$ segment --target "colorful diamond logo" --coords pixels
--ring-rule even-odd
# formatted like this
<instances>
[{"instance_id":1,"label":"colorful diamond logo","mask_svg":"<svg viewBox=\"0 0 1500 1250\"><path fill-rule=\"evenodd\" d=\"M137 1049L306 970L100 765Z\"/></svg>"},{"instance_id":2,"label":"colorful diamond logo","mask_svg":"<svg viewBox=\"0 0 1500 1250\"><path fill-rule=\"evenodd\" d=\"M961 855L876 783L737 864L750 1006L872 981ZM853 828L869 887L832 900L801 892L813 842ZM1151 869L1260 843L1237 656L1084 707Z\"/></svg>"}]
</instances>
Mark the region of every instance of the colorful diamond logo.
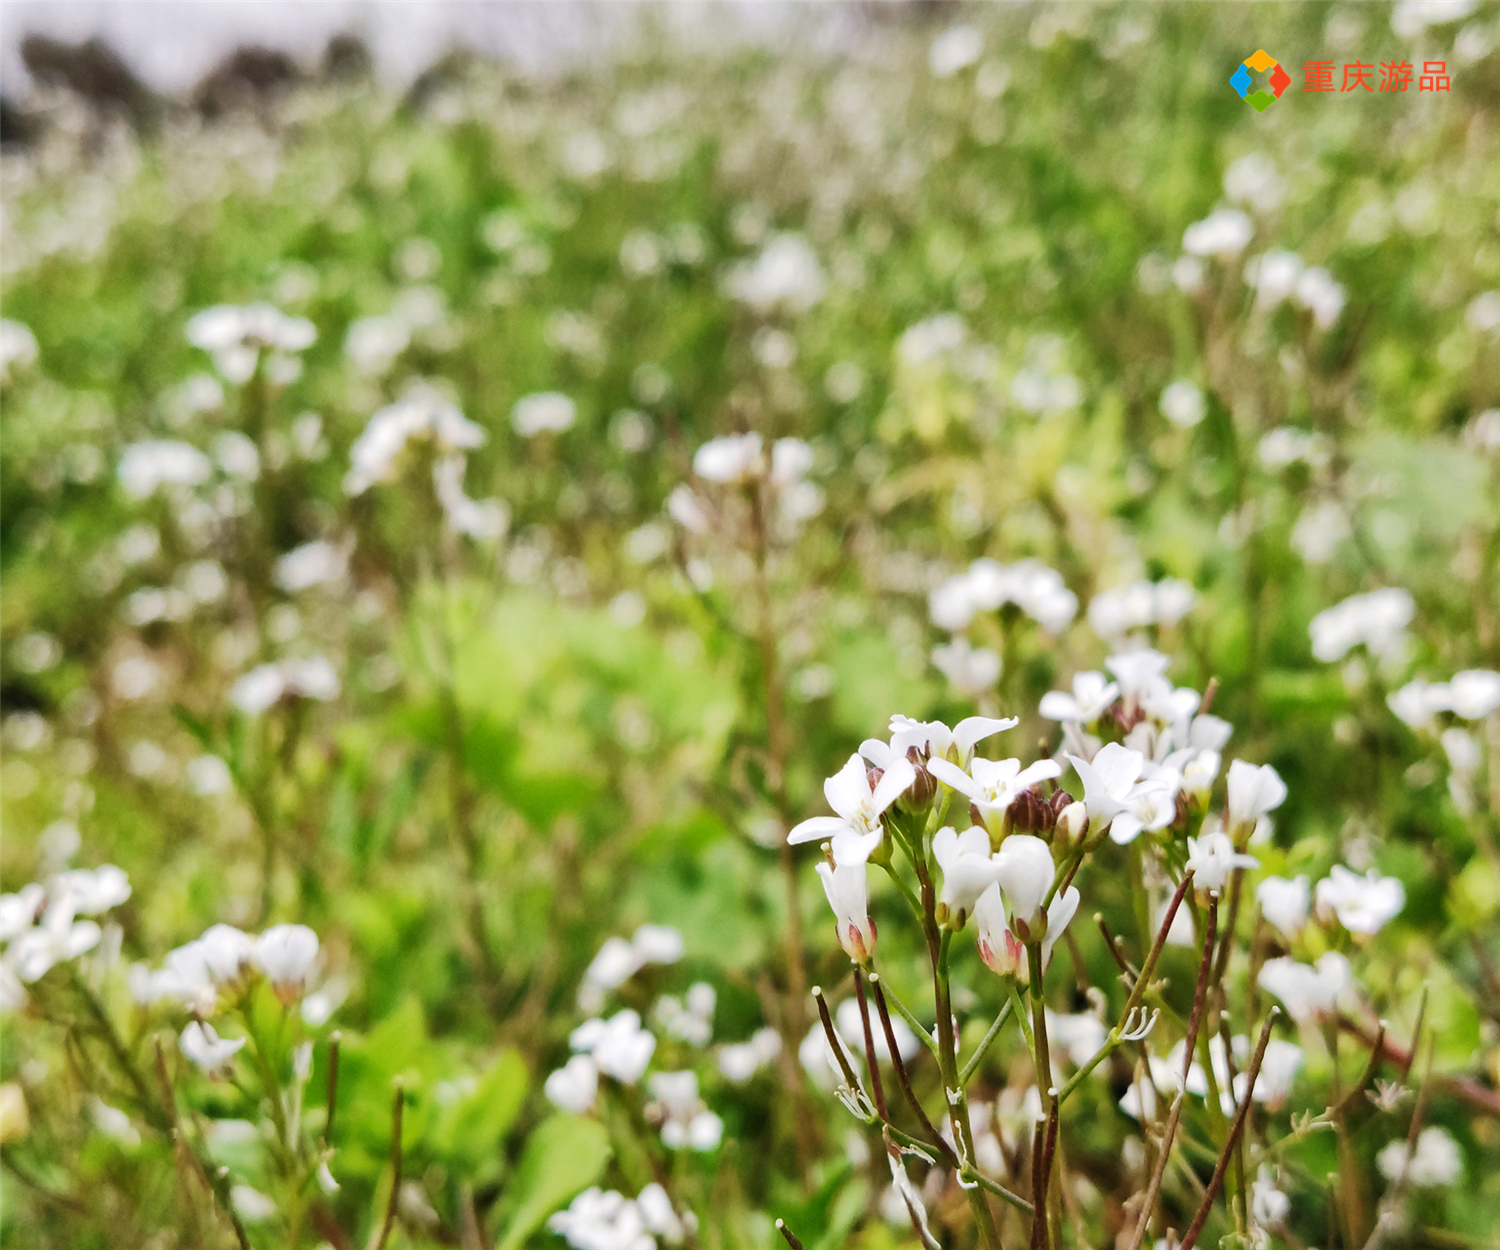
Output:
<instances>
[{"instance_id":1,"label":"colorful diamond logo","mask_svg":"<svg viewBox=\"0 0 1500 1250\"><path fill-rule=\"evenodd\" d=\"M1292 80L1285 70L1263 49L1258 49L1253 55L1245 59L1230 78L1230 84L1239 96L1259 112L1264 112L1285 90ZM1252 93L1254 74L1267 71L1271 71L1266 81L1269 91L1264 87Z\"/></svg>"}]
</instances>

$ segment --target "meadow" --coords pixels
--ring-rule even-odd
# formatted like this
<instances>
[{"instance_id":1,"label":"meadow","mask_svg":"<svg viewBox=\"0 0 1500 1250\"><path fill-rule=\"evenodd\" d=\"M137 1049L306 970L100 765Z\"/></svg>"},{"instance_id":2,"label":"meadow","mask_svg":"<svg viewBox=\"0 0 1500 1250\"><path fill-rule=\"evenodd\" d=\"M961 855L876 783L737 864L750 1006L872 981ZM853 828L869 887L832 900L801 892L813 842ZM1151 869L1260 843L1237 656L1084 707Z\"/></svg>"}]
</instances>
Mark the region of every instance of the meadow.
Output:
<instances>
[{"instance_id":1,"label":"meadow","mask_svg":"<svg viewBox=\"0 0 1500 1250\"><path fill-rule=\"evenodd\" d=\"M790 12L777 42L705 41L656 11L609 53L538 78L457 52L399 90L344 53L290 81L130 115L40 86L1 156L0 452L0 1235L8 1247L714 1250L930 1247L1488 1247L1500 1234L1500 8L1452 0L1393 4L851 6ZM1259 111L1229 81L1259 47L1281 59L1292 85ZM1304 91L1316 61L1334 65L1332 92Z\"/></svg>"}]
</instances>

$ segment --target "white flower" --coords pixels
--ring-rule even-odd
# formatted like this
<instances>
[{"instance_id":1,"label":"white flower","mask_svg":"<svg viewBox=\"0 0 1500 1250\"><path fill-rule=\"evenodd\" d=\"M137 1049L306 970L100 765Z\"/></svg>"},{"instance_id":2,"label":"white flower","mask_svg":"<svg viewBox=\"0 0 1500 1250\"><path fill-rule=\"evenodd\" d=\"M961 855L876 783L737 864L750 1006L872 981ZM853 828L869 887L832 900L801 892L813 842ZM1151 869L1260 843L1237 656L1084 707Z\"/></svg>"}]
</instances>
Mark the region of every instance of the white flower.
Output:
<instances>
[{"instance_id":1,"label":"white flower","mask_svg":"<svg viewBox=\"0 0 1500 1250\"><path fill-rule=\"evenodd\" d=\"M1305 1059L1301 1046L1274 1037L1267 1044L1252 1096L1253 1101L1268 1105L1273 1110L1279 1108L1289 1094L1296 1075ZM1248 1071L1244 1070L1248 1054L1248 1038L1239 1036L1234 1039L1236 1060L1240 1069L1235 1075L1233 1092L1236 1103L1242 1101L1248 1084Z\"/></svg>"},{"instance_id":2,"label":"white flower","mask_svg":"<svg viewBox=\"0 0 1500 1250\"><path fill-rule=\"evenodd\" d=\"M672 1244L681 1243L685 1231L682 1220L678 1216L665 1189L659 1183L653 1182L643 1188L636 1198L637 1209L647 1230Z\"/></svg>"},{"instance_id":3,"label":"white flower","mask_svg":"<svg viewBox=\"0 0 1500 1250\"><path fill-rule=\"evenodd\" d=\"M241 711L251 716L258 715L283 699L294 697L307 698L327 702L337 697L341 688L337 673L325 657L316 656L306 659L285 659L279 662L263 664L241 677L230 691L230 701Z\"/></svg>"},{"instance_id":4,"label":"white flower","mask_svg":"<svg viewBox=\"0 0 1500 1250\"><path fill-rule=\"evenodd\" d=\"M933 852L943 876L939 903L956 912L970 915L980 894L999 880L1000 866L997 857L992 856L988 833L984 827L975 825L959 835L951 826L939 830L933 837ZM952 770L965 780L970 780L956 768ZM934 761L934 765L945 764L945 761Z\"/></svg>"},{"instance_id":5,"label":"white flower","mask_svg":"<svg viewBox=\"0 0 1500 1250\"><path fill-rule=\"evenodd\" d=\"M1123 809L1111 821L1109 833L1112 841L1119 845L1127 845L1143 831L1160 831L1175 821L1177 812L1176 799L1182 780L1181 775L1173 768L1161 767L1129 790L1125 797Z\"/></svg>"},{"instance_id":6,"label":"white flower","mask_svg":"<svg viewBox=\"0 0 1500 1250\"><path fill-rule=\"evenodd\" d=\"M454 531L482 541L494 540L503 536L509 526L510 514L505 504L498 499L475 500L468 496L462 485L467 463L462 455L450 455L437 460L433 466L434 491L449 525Z\"/></svg>"},{"instance_id":7,"label":"white flower","mask_svg":"<svg viewBox=\"0 0 1500 1250\"><path fill-rule=\"evenodd\" d=\"M555 1105L565 1110L581 1115L592 1109L597 1093L599 1071L590 1056L580 1054L572 1056L564 1066L550 1074L544 1084L544 1095Z\"/></svg>"},{"instance_id":8,"label":"white flower","mask_svg":"<svg viewBox=\"0 0 1500 1250\"><path fill-rule=\"evenodd\" d=\"M1192 428L1201 422L1206 414L1206 403L1202 391L1190 380L1178 379L1164 389L1159 400L1160 411L1172 424L1181 428Z\"/></svg>"},{"instance_id":9,"label":"white flower","mask_svg":"<svg viewBox=\"0 0 1500 1250\"><path fill-rule=\"evenodd\" d=\"M816 255L804 237L791 232L773 235L753 262L742 262L731 269L726 281L728 293L763 314L780 308L793 313L805 312L823 298L827 286Z\"/></svg>"},{"instance_id":10,"label":"white flower","mask_svg":"<svg viewBox=\"0 0 1500 1250\"><path fill-rule=\"evenodd\" d=\"M692 1071L654 1073L650 1079L650 1087L664 1115L661 1132L663 1143L670 1149L691 1148L700 1152L716 1149L722 1137L723 1126L720 1117L705 1108L698 1094L697 1077Z\"/></svg>"},{"instance_id":11,"label":"white flower","mask_svg":"<svg viewBox=\"0 0 1500 1250\"><path fill-rule=\"evenodd\" d=\"M570 1036L570 1046L575 1050L590 1054L599 1071L625 1084L634 1084L644 1072L655 1050L656 1040L652 1034L641 1027L640 1016L634 1010L626 1009L607 1020L592 1019L579 1026Z\"/></svg>"},{"instance_id":12,"label":"white flower","mask_svg":"<svg viewBox=\"0 0 1500 1250\"><path fill-rule=\"evenodd\" d=\"M1089 813L1091 833L1102 830L1127 808L1130 794L1145 767L1145 757L1139 752L1111 742L1099 750L1091 763L1073 754L1066 755L1085 787L1084 802Z\"/></svg>"},{"instance_id":13,"label":"white flower","mask_svg":"<svg viewBox=\"0 0 1500 1250\"><path fill-rule=\"evenodd\" d=\"M41 908L46 899L46 888L39 883L29 883L18 892L0 895L0 942L8 942L20 936L34 925Z\"/></svg>"},{"instance_id":14,"label":"white flower","mask_svg":"<svg viewBox=\"0 0 1500 1250\"><path fill-rule=\"evenodd\" d=\"M1324 663L1339 660L1356 646L1363 644L1374 655L1381 658L1395 656L1405 644L1407 627L1415 613L1415 603L1409 592L1400 588L1387 588L1346 598L1338 604L1317 614L1309 624L1313 656Z\"/></svg>"},{"instance_id":15,"label":"white flower","mask_svg":"<svg viewBox=\"0 0 1500 1250\"><path fill-rule=\"evenodd\" d=\"M1002 669L1002 661L998 653L988 648L973 648L966 638L958 637L950 643L934 647L930 657L933 665L941 671L959 693L973 698L994 688Z\"/></svg>"},{"instance_id":16,"label":"white flower","mask_svg":"<svg viewBox=\"0 0 1500 1250\"><path fill-rule=\"evenodd\" d=\"M861 861L831 866L824 860L815 865L830 906L835 914L837 936L840 944L853 961L866 964L874 952L877 936L876 926L868 914L866 863Z\"/></svg>"},{"instance_id":17,"label":"white flower","mask_svg":"<svg viewBox=\"0 0 1500 1250\"><path fill-rule=\"evenodd\" d=\"M403 454L413 441L428 442L440 453L463 451L483 445L487 437L483 428L465 418L459 408L428 383L414 382L400 400L376 412L350 449L351 466L344 480L344 490L351 496L360 495L374 485L394 480L399 475Z\"/></svg>"},{"instance_id":18,"label":"white flower","mask_svg":"<svg viewBox=\"0 0 1500 1250\"><path fill-rule=\"evenodd\" d=\"M278 1210L276 1204L269 1196L250 1186L241 1184L232 1186L230 1193L230 1204L236 1214L244 1220L254 1223L267 1221L275 1216Z\"/></svg>"},{"instance_id":19,"label":"white flower","mask_svg":"<svg viewBox=\"0 0 1500 1250\"><path fill-rule=\"evenodd\" d=\"M1007 838L995 856L998 866L998 884L1008 912L1023 938L1040 921L1042 903L1054 880L1055 870L1050 849L1044 841L1031 835L1018 834ZM1049 910L1049 926L1047 935L1056 939L1050 928L1051 914ZM1052 905L1056 906L1063 900L1060 893ZM1077 891L1069 890L1076 906Z\"/></svg>"},{"instance_id":20,"label":"white flower","mask_svg":"<svg viewBox=\"0 0 1500 1250\"><path fill-rule=\"evenodd\" d=\"M1461 718L1472 721L1481 720L1500 708L1500 672L1478 669L1459 671L1448 683L1448 705L1455 714Z\"/></svg>"},{"instance_id":21,"label":"white flower","mask_svg":"<svg viewBox=\"0 0 1500 1250\"><path fill-rule=\"evenodd\" d=\"M731 1043L720 1048L718 1055L718 1067L724 1077L734 1083L739 1084L749 1080L762 1068L776 1059L782 1050L782 1041L780 1035L775 1029L767 1027L759 1030L743 1043Z\"/></svg>"},{"instance_id":22,"label":"white flower","mask_svg":"<svg viewBox=\"0 0 1500 1250\"><path fill-rule=\"evenodd\" d=\"M28 984L38 980L57 964L69 962L97 946L103 934L98 924L90 920L75 920L72 905L64 898L49 900L39 923L21 933L12 943L6 953L6 963L19 981Z\"/></svg>"},{"instance_id":23,"label":"white flower","mask_svg":"<svg viewBox=\"0 0 1500 1250\"><path fill-rule=\"evenodd\" d=\"M877 768L886 769L893 761L906 759L909 750L914 747L920 756L934 759L946 759L961 767L967 767L978 742L1014 727L1019 723L1017 718L968 717L951 729L941 721L919 722L900 714L892 715L888 728L891 734L889 745L872 738L861 743L859 754Z\"/></svg>"},{"instance_id":24,"label":"white flower","mask_svg":"<svg viewBox=\"0 0 1500 1250\"><path fill-rule=\"evenodd\" d=\"M344 351L360 373L377 377L387 373L411 343L411 327L402 319L393 315L373 315L357 318L349 324L344 343Z\"/></svg>"},{"instance_id":25,"label":"white flower","mask_svg":"<svg viewBox=\"0 0 1500 1250\"><path fill-rule=\"evenodd\" d=\"M1255 857L1237 852L1229 835L1219 830L1213 830L1196 839L1187 839L1189 854L1186 867L1194 872L1194 887L1200 890L1215 891L1222 890L1231 872L1236 868L1254 869L1260 865Z\"/></svg>"},{"instance_id":26,"label":"white flower","mask_svg":"<svg viewBox=\"0 0 1500 1250\"><path fill-rule=\"evenodd\" d=\"M915 768L903 757L891 759L874 787L870 785L865 765L859 754L854 754L839 773L825 782L824 790L827 801L838 815L834 817L816 817L803 821L790 831L787 841L792 845L832 838L835 861L839 864L857 862L863 866L884 837L881 816L916 780Z\"/></svg>"},{"instance_id":27,"label":"white flower","mask_svg":"<svg viewBox=\"0 0 1500 1250\"><path fill-rule=\"evenodd\" d=\"M1403 909L1405 900L1404 888L1399 879L1382 876L1372 868L1365 877L1360 877L1342 865L1333 865L1328 878L1318 882L1316 889L1316 903L1319 919L1326 923L1333 915L1350 932L1359 936L1373 935Z\"/></svg>"},{"instance_id":28,"label":"white flower","mask_svg":"<svg viewBox=\"0 0 1500 1250\"><path fill-rule=\"evenodd\" d=\"M299 995L319 950L319 941L314 931L303 925L281 924L264 931L256 940L251 960L272 983L278 995L285 1002Z\"/></svg>"},{"instance_id":29,"label":"white flower","mask_svg":"<svg viewBox=\"0 0 1500 1250\"><path fill-rule=\"evenodd\" d=\"M1304 269L1304 262L1298 254L1287 251L1275 251L1260 255L1247 262L1245 269L1246 282L1257 292L1256 305L1263 309L1270 308L1290 298L1296 290L1298 281Z\"/></svg>"},{"instance_id":30,"label":"white flower","mask_svg":"<svg viewBox=\"0 0 1500 1250\"><path fill-rule=\"evenodd\" d=\"M905 1170L904 1160L900 1152L892 1152L887 1156L892 1177L892 1189L918 1234L923 1245L928 1250L940 1250L940 1244L929 1231L927 1211L922 1196L912 1183Z\"/></svg>"},{"instance_id":31,"label":"white flower","mask_svg":"<svg viewBox=\"0 0 1500 1250\"><path fill-rule=\"evenodd\" d=\"M1322 955L1315 966L1306 965L1287 957L1281 957L1268 961L1261 969L1257 982L1260 986L1280 999L1291 1017L1300 1023L1317 1023L1328 1018L1334 1011L1340 1000L1352 991L1353 983L1348 961L1341 953L1330 951Z\"/></svg>"},{"instance_id":32,"label":"white flower","mask_svg":"<svg viewBox=\"0 0 1500 1250\"><path fill-rule=\"evenodd\" d=\"M1415 678L1388 696L1387 703L1391 711L1404 723L1414 729L1426 729L1431 727L1435 716L1440 711L1451 710L1451 688L1449 683L1433 683L1420 678Z\"/></svg>"},{"instance_id":33,"label":"white flower","mask_svg":"<svg viewBox=\"0 0 1500 1250\"><path fill-rule=\"evenodd\" d=\"M185 334L192 344L213 356L217 368L226 379L238 385L248 381L254 373L262 351L293 353L303 351L317 339L316 327L304 318L287 316L271 305L261 303L245 306L220 305L200 311L188 321ZM273 357L273 363L288 361L284 357ZM283 362L281 369L294 373Z\"/></svg>"},{"instance_id":34,"label":"white flower","mask_svg":"<svg viewBox=\"0 0 1500 1250\"><path fill-rule=\"evenodd\" d=\"M772 485L781 488L793 486L803 479L812 468L815 460L815 454L810 444L800 438L784 437L776 441L772 446L769 479Z\"/></svg>"},{"instance_id":35,"label":"white flower","mask_svg":"<svg viewBox=\"0 0 1500 1250\"><path fill-rule=\"evenodd\" d=\"M1405 1140L1396 1140L1383 1147L1376 1158L1377 1167L1387 1180L1398 1183L1404 1176L1407 1183L1419 1187L1444 1187L1456 1183L1463 1175L1463 1158L1456 1142L1446 1130L1438 1126L1431 1126L1419 1132L1414 1153L1409 1151Z\"/></svg>"},{"instance_id":36,"label":"white flower","mask_svg":"<svg viewBox=\"0 0 1500 1250\"><path fill-rule=\"evenodd\" d=\"M234 1055L245 1045L246 1038L221 1039L210 1023L194 1021L185 1028L180 1036L179 1044L182 1054L200 1068L212 1075L226 1069Z\"/></svg>"},{"instance_id":37,"label":"white flower","mask_svg":"<svg viewBox=\"0 0 1500 1250\"><path fill-rule=\"evenodd\" d=\"M1257 888L1256 899L1265 918L1289 940L1295 939L1307 922L1310 905L1309 880L1304 873L1291 880L1275 876L1264 879Z\"/></svg>"},{"instance_id":38,"label":"white flower","mask_svg":"<svg viewBox=\"0 0 1500 1250\"><path fill-rule=\"evenodd\" d=\"M1244 250L1255 230L1249 216L1238 210L1221 208L1207 218L1188 227L1183 236L1183 250L1190 255L1203 256L1231 257Z\"/></svg>"},{"instance_id":39,"label":"white flower","mask_svg":"<svg viewBox=\"0 0 1500 1250\"><path fill-rule=\"evenodd\" d=\"M998 883L982 893L976 902L974 911L977 933L977 945L980 956L987 966L998 975L1016 979L1020 985L1029 985L1029 964L1024 946L1009 928L1004 902Z\"/></svg>"},{"instance_id":40,"label":"white flower","mask_svg":"<svg viewBox=\"0 0 1500 1250\"><path fill-rule=\"evenodd\" d=\"M105 864L94 870L82 869L69 870L54 877L47 890L53 900L64 900L75 915L96 915L120 905L130 897L131 889L127 874L115 865Z\"/></svg>"},{"instance_id":41,"label":"white flower","mask_svg":"<svg viewBox=\"0 0 1500 1250\"><path fill-rule=\"evenodd\" d=\"M1262 1164L1251 1188L1251 1216L1257 1225L1276 1225L1285 1221L1291 1210L1290 1198L1277 1187L1272 1169Z\"/></svg>"},{"instance_id":42,"label":"white flower","mask_svg":"<svg viewBox=\"0 0 1500 1250\"><path fill-rule=\"evenodd\" d=\"M693 470L696 475L706 481L724 484L739 484L758 478L765 470L761 436L757 433L751 432L746 434L725 436L713 439L699 447L694 455Z\"/></svg>"},{"instance_id":43,"label":"white flower","mask_svg":"<svg viewBox=\"0 0 1500 1250\"><path fill-rule=\"evenodd\" d=\"M511 417L513 428L524 437L530 438L543 431L560 432L567 430L575 423L577 412L575 402L567 395L556 392L543 392L526 395L517 400L512 410Z\"/></svg>"},{"instance_id":44,"label":"white flower","mask_svg":"<svg viewBox=\"0 0 1500 1250\"><path fill-rule=\"evenodd\" d=\"M967 572L942 582L929 594L929 612L934 624L953 633L967 628L976 612L997 610L1008 603L1015 605L1050 633L1060 632L1073 619L1077 609L1077 598L1067 587L1059 573L1031 558L1007 567L987 557L974 560Z\"/></svg>"},{"instance_id":45,"label":"white flower","mask_svg":"<svg viewBox=\"0 0 1500 1250\"><path fill-rule=\"evenodd\" d=\"M1087 724L1097 719L1115 702L1119 694L1119 684L1107 680L1105 674L1095 671L1086 671L1075 674L1072 684L1072 694L1055 690L1043 695L1039 707L1040 715L1047 719Z\"/></svg>"},{"instance_id":46,"label":"white flower","mask_svg":"<svg viewBox=\"0 0 1500 1250\"><path fill-rule=\"evenodd\" d=\"M273 580L278 588L289 594L297 593L315 586L337 581L342 578L346 570L350 553L348 548L337 546L324 540L316 540L300 546L281 556L274 565Z\"/></svg>"},{"instance_id":47,"label":"white flower","mask_svg":"<svg viewBox=\"0 0 1500 1250\"><path fill-rule=\"evenodd\" d=\"M1168 656L1146 647L1112 655L1105 660L1106 667L1118 680L1122 699L1129 706L1139 705L1157 692L1170 687L1163 676L1171 661Z\"/></svg>"},{"instance_id":48,"label":"white flower","mask_svg":"<svg viewBox=\"0 0 1500 1250\"><path fill-rule=\"evenodd\" d=\"M602 1191L597 1187L592 1187L577 1195L567 1210L557 1212L548 1218L547 1227L562 1237L577 1250L655 1250L656 1245L637 1204L616 1191Z\"/></svg>"},{"instance_id":49,"label":"white flower","mask_svg":"<svg viewBox=\"0 0 1500 1250\"><path fill-rule=\"evenodd\" d=\"M1263 816L1281 806L1288 794L1285 784L1271 765L1254 766L1244 761L1235 760L1230 766L1227 785L1227 820L1231 829L1239 830L1247 826L1252 827Z\"/></svg>"},{"instance_id":50,"label":"white flower","mask_svg":"<svg viewBox=\"0 0 1500 1250\"><path fill-rule=\"evenodd\" d=\"M1092 1014L1055 1014L1048 1010L1046 1017L1048 1034L1051 1044L1061 1050L1075 1067L1082 1067L1103 1047L1107 1039L1108 1031L1100 1020Z\"/></svg>"},{"instance_id":51,"label":"white flower","mask_svg":"<svg viewBox=\"0 0 1500 1250\"><path fill-rule=\"evenodd\" d=\"M0 383L8 381L12 365L28 366L34 363L38 356L38 346L36 338L29 328L23 324L9 319L0 319Z\"/></svg>"},{"instance_id":52,"label":"white flower","mask_svg":"<svg viewBox=\"0 0 1500 1250\"><path fill-rule=\"evenodd\" d=\"M972 25L960 24L951 27L939 34L930 45L928 58L929 68L935 78L947 78L978 61L983 52L984 42L982 34Z\"/></svg>"},{"instance_id":53,"label":"white flower","mask_svg":"<svg viewBox=\"0 0 1500 1250\"><path fill-rule=\"evenodd\" d=\"M1040 760L1022 770L1018 759L1000 760L975 759L970 763L971 775L945 759L931 759L927 766L930 772L952 788L967 796L978 808L986 826L996 825L1019 795L1042 781L1058 777L1063 769L1055 760Z\"/></svg>"},{"instance_id":54,"label":"white flower","mask_svg":"<svg viewBox=\"0 0 1500 1250\"><path fill-rule=\"evenodd\" d=\"M685 952L685 944L680 932L674 926L655 924L642 924L632 936L632 947L643 963L670 964L680 961Z\"/></svg>"},{"instance_id":55,"label":"white flower","mask_svg":"<svg viewBox=\"0 0 1500 1250\"><path fill-rule=\"evenodd\" d=\"M196 487L209 479L213 467L208 457L196 448L180 441L154 440L128 445L122 453L118 468L118 477L126 493L133 498L146 498L164 486Z\"/></svg>"},{"instance_id":56,"label":"white flower","mask_svg":"<svg viewBox=\"0 0 1500 1250\"><path fill-rule=\"evenodd\" d=\"M138 1146L141 1140L140 1133L134 1126L126 1113L104 1102L96 1096L90 1098L90 1111L95 1124L102 1134L128 1147Z\"/></svg>"},{"instance_id":57,"label":"white flower","mask_svg":"<svg viewBox=\"0 0 1500 1250\"><path fill-rule=\"evenodd\" d=\"M1347 300L1346 291L1325 268L1313 267L1305 270L1297 280L1295 294L1296 301L1312 313L1315 321L1320 328L1327 329L1337 320Z\"/></svg>"}]
</instances>

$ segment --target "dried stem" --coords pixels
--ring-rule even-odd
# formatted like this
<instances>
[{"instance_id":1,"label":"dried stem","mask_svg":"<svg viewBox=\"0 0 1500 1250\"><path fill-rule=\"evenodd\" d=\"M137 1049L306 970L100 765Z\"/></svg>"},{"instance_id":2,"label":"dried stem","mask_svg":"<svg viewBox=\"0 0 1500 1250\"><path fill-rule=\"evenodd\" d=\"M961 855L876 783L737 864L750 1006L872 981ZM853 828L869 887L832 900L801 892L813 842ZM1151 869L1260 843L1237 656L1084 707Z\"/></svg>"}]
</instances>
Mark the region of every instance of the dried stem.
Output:
<instances>
[{"instance_id":1,"label":"dried stem","mask_svg":"<svg viewBox=\"0 0 1500 1250\"><path fill-rule=\"evenodd\" d=\"M812 991L829 1046L833 1052L845 1079L846 1084L852 1095L860 1090L861 1086L848 1060L844 1046L834 1027L824 994L820 986L813 986Z\"/></svg>"},{"instance_id":2,"label":"dried stem","mask_svg":"<svg viewBox=\"0 0 1500 1250\"><path fill-rule=\"evenodd\" d=\"M785 1240L791 1250L804 1250L803 1245L787 1226L783 1220L778 1218L775 1222L775 1227Z\"/></svg>"},{"instance_id":3,"label":"dried stem","mask_svg":"<svg viewBox=\"0 0 1500 1250\"><path fill-rule=\"evenodd\" d=\"M890 1121L881 1079L862 973L856 965L853 976L863 1029L866 1058L871 1080L871 1089L876 1109L883 1124ZM894 1045L890 1049L893 1056L896 1052Z\"/></svg>"},{"instance_id":4,"label":"dried stem","mask_svg":"<svg viewBox=\"0 0 1500 1250\"><path fill-rule=\"evenodd\" d=\"M322 1139L322 1143L325 1149L330 1146L336 1111L341 1039L341 1033L335 1030L330 1038L326 1095L326 1113Z\"/></svg>"},{"instance_id":5,"label":"dried stem","mask_svg":"<svg viewBox=\"0 0 1500 1250\"><path fill-rule=\"evenodd\" d=\"M926 1132L938 1146L952 1167L959 1168L961 1164L952 1148L937 1130L914 1094L904 1061L897 1046L891 1019L886 1005L882 982L877 974L872 973L869 979L898 1082L904 1095Z\"/></svg>"},{"instance_id":6,"label":"dried stem","mask_svg":"<svg viewBox=\"0 0 1500 1250\"><path fill-rule=\"evenodd\" d=\"M1254 1088L1275 1021L1281 1010L1273 1006L1264 1024L1248 1071L1246 1090L1231 1127L1228 1139L1221 1150L1215 1169L1194 1219L1183 1239L1180 1250L1192 1250L1207 1220L1219 1187L1222 1183L1250 1110Z\"/></svg>"},{"instance_id":7,"label":"dried stem","mask_svg":"<svg viewBox=\"0 0 1500 1250\"><path fill-rule=\"evenodd\" d=\"M392 1184L383 1221L371 1246L372 1250L384 1250L393 1228L398 1206L402 1177L402 1124L404 1104L404 1085L398 1077L394 1083L392 1114L392 1139L391 1152Z\"/></svg>"},{"instance_id":8,"label":"dried stem","mask_svg":"<svg viewBox=\"0 0 1500 1250\"><path fill-rule=\"evenodd\" d=\"M1181 1088L1173 1102L1164 1131L1155 1167L1142 1205L1130 1250L1139 1250L1144 1240L1167 1167L1186 1096L1187 1077L1192 1064L1215 952L1217 898L1214 894L1205 926L1203 948L1185 1045ZM1180 903L1191 875L1179 887L1173 903ZM1163 924L1163 932L1170 928L1171 917L1170 913ZM1147 974L1144 970L1138 986L1144 983ZM1149 1069L1145 1079L1150 1080ZM1154 948L1153 955L1160 954Z\"/></svg>"}]
</instances>

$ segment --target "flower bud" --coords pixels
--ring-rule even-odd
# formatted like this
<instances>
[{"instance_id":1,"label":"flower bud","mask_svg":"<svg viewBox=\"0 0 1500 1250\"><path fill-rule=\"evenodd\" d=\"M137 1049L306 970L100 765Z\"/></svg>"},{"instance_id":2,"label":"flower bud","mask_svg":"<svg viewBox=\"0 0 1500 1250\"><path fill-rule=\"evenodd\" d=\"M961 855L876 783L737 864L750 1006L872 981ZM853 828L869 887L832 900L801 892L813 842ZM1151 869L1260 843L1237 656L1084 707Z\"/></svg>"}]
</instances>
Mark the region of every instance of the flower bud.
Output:
<instances>
[{"instance_id":1,"label":"flower bud","mask_svg":"<svg viewBox=\"0 0 1500 1250\"><path fill-rule=\"evenodd\" d=\"M1021 833L1040 833L1051 829L1055 822L1056 815L1049 802L1038 795L1034 789L1028 789L1021 792L1011 801L1008 811L1012 829Z\"/></svg>"},{"instance_id":2,"label":"flower bud","mask_svg":"<svg viewBox=\"0 0 1500 1250\"><path fill-rule=\"evenodd\" d=\"M1057 815L1054 845L1060 847L1073 847L1079 845L1087 835L1089 824L1087 809L1085 803L1074 801L1061 808ZM1067 792L1059 792L1065 797Z\"/></svg>"},{"instance_id":3,"label":"flower bud","mask_svg":"<svg viewBox=\"0 0 1500 1250\"><path fill-rule=\"evenodd\" d=\"M981 926L977 948L984 963L999 976L1013 980L1020 988L1029 986L1030 974L1028 957L1024 946L1008 928L995 933L987 931Z\"/></svg>"},{"instance_id":4,"label":"flower bud","mask_svg":"<svg viewBox=\"0 0 1500 1250\"><path fill-rule=\"evenodd\" d=\"M901 799L902 806L914 812L925 812L930 806L936 796L938 789L937 779L923 766L924 760L914 745L908 748L906 757L915 770L915 780L903 795Z\"/></svg>"}]
</instances>

